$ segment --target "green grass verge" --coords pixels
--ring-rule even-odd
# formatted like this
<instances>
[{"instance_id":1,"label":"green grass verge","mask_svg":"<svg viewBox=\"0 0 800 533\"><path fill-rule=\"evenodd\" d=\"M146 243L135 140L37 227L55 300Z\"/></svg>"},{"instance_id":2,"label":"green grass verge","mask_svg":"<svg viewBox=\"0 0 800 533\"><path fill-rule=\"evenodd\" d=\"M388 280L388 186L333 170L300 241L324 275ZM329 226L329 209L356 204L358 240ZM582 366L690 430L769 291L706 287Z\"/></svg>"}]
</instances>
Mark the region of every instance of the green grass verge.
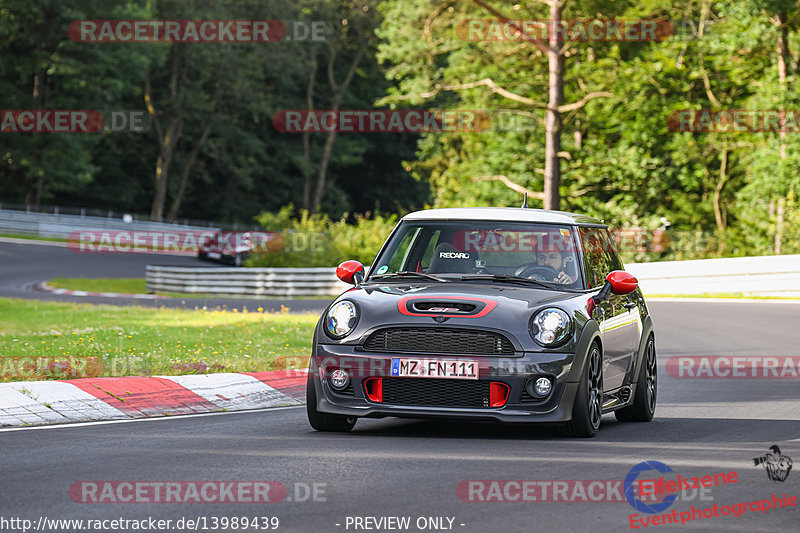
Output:
<instances>
[{"instance_id":1,"label":"green grass verge","mask_svg":"<svg viewBox=\"0 0 800 533\"><path fill-rule=\"evenodd\" d=\"M770 300L798 300L800 298L796 297L771 296L749 295L741 293L703 293L701 294L646 294L646 298L704 298L735 299L747 299Z\"/></svg>"},{"instance_id":2,"label":"green grass verge","mask_svg":"<svg viewBox=\"0 0 800 533\"><path fill-rule=\"evenodd\" d=\"M42 241L55 242L66 242L66 239L62 238L50 237L46 237L34 235L12 234L0 233L0 237L4 238L8 238L30 240Z\"/></svg>"},{"instance_id":3,"label":"green grass verge","mask_svg":"<svg viewBox=\"0 0 800 533\"><path fill-rule=\"evenodd\" d=\"M267 313L254 307L244 307L240 310L214 311L132 307L119 307L6 299L0 299L0 380L7 381L129 375L176 375L194 373L258 371L305 367L310 351L314 325L319 317L315 314Z\"/></svg>"},{"instance_id":4,"label":"green grass verge","mask_svg":"<svg viewBox=\"0 0 800 533\"><path fill-rule=\"evenodd\" d=\"M92 292L106 292L132 294L142 294L146 293L146 280L143 278L99 278L95 279L87 278L54 278L47 282L51 287Z\"/></svg>"}]
</instances>

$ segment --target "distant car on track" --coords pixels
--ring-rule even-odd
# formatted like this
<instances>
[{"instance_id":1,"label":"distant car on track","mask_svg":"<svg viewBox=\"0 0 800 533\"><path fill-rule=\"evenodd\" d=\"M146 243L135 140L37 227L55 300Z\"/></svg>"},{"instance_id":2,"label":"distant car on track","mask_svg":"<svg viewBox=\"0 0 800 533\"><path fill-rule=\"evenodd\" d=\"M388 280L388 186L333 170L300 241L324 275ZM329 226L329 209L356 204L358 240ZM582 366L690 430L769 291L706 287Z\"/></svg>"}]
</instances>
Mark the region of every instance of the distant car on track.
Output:
<instances>
[{"instance_id":1,"label":"distant car on track","mask_svg":"<svg viewBox=\"0 0 800 533\"><path fill-rule=\"evenodd\" d=\"M198 252L198 258L202 260L207 260L230 263L232 266L241 267L253 251L253 237L251 232L219 232L207 237L200 244Z\"/></svg>"},{"instance_id":2,"label":"distant car on track","mask_svg":"<svg viewBox=\"0 0 800 533\"><path fill-rule=\"evenodd\" d=\"M362 264L347 260L336 269L340 280L355 285L337 298L323 314L315 328L307 388L307 416L312 427L321 431L349 431L359 418L400 417L466 419L560 424L573 436L592 437L597 433L603 414L612 412L622 421L651 421L656 407L657 371L653 324L636 278L625 272L606 225L598 220L577 214L522 208L458 208L422 211L405 215L383 246L366 277Z\"/></svg>"}]
</instances>

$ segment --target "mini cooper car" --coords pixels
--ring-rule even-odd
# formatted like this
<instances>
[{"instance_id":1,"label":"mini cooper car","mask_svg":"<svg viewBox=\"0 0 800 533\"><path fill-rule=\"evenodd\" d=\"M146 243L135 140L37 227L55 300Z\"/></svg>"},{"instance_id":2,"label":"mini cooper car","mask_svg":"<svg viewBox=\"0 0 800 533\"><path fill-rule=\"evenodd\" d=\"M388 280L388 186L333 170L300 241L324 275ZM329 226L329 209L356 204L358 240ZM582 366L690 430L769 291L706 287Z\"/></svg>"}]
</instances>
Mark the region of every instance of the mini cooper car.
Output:
<instances>
[{"instance_id":1,"label":"mini cooper car","mask_svg":"<svg viewBox=\"0 0 800 533\"><path fill-rule=\"evenodd\" d=\"M354 286L334 300L319 320L314 335L307 390L307 414L312 428L322 431L349 431L359 418L401 417L463 419L560 424L573 436L592 437L597 433L603 414L613 412L620 421L651 421L656 407L657 371L653 323L635 277L625 272L606 225L590 217L570 213L523 208L453 208L415 212L403 217L380 251L367 274L357 261L346 261L337 268L339 279Z\"/></svg>"}]
</instances>

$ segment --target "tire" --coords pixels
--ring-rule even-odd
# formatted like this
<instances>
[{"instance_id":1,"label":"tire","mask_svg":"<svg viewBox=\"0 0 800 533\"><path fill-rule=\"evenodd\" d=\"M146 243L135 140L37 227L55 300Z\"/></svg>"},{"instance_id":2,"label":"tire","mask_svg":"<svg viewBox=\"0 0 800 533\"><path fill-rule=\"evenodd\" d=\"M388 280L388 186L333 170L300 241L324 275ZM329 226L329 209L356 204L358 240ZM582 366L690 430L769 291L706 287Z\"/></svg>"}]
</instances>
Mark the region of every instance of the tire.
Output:
<instances>
[{"instance_id":1,"label":"tire","mask_svg":"<svg viewBox=\"0 0 800 533\"><path fill-rule=\"evenodd\" d=\"M581 376L573 407L572 419L566 425L567 434L574 437L590 438L596 435L601 423L603 400L603 377L602 354L597 343L593 343L589 350Z\"/></svg>"},{"instance_id":2,"label":"tire","mask_svg":"<svg viewBox=\"0 0 800 533\"><path fill-rule=\"evenodd\" d=\"M316 407L317 399L315 387L310 375L307 382L307 402L306 404L308 421L314 430L326 432L346 432L352 430L358 418L319 412Z\"/></svg>"},{"instance_id":3,"label":"tire","mask_svg":"<svg viewBox=\"0 0 800 533\"><path fill-rule=\"evenodd\" d=\"M641 368L637 380L637 384L633 402L630 406L615 411L615 415L618 420L624 422L648 422L652 420L655 411L657 399L657 362L654 339L651 334L645 346Z\"/></svg>"},{"instance_id":4,"label":"tire","mask_svg":"<svg viewBox=\"0 0 800 533\"><path fill-rule=\"evenodd\" d=\"M208 259L207 254L204 252L199 252L198 255L198 259L202 261L207 261Z\"/></svg>"}]
</instances>

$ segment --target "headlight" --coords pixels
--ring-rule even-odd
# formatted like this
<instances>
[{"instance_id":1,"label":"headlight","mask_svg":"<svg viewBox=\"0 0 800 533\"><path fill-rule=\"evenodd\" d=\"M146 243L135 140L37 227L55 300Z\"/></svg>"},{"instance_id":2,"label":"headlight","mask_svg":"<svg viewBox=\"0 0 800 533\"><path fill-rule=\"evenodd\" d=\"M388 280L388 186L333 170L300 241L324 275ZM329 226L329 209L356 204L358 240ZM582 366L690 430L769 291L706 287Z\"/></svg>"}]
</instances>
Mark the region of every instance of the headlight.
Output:
<instances>
[{"instance_id":1,"label":"headlight","mask_svg":"<svg viewBox=\"0 0 800 533\"><path fill-rule=\"evenodd\" d=\"M355 304L349 301L344 300L337 303L330 307L327 313L325 325L326 332L332 337L338 339L342 338L348 335L356 325L358 318L358 311Z\"/></svg>"},{"instance_id":2,"label":"headlight","mask_svg":"<svg viewBox=\"0 0 800 533\"><path fill-rule=\"evenodd\" d=\"M532 320L530 330L531 335L536 342L546 347L554 347L564 342L569 338L572 328L572 322L568 313L560 309L554 308L547 308L537 313Z\"/></svg>"}]
</instances>

